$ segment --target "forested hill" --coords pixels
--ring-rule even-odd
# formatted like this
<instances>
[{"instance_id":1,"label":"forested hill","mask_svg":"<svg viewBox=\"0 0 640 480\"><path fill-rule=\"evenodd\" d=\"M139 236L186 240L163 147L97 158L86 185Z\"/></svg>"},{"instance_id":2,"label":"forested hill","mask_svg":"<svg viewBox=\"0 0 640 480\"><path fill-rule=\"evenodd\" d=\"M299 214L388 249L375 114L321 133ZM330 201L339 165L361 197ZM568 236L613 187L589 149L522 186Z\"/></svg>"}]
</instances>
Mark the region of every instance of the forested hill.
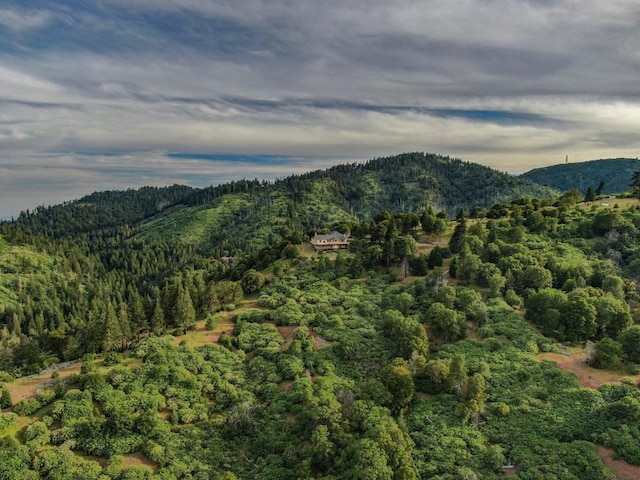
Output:
<instances>
[{"instance_id":1,"label":"forested hill","mask_svg":"<svg viewBox=\"0 0 640 480\"><path fill-rule=\"evenodd\" d=\"M487 207L502 201L509 201L522 196L549 198L559 193L550 189L479 164L439 155L419 152L414 152L373 159L367 162L338 165L325 170L317 170L301 175L293 175L275 182L270 189L284 188L295 202L303 201L305 193L313 192L317 184L329 180L333 202L345 210L364 218L371 218L381 210L413 212L420 212L428 205L453 212L461 208ZM260 189L265 183L251 182L238 182L205 189L191 197L195 203L207 203L224 194Z\"/></svg>"},{"instance_id":2,"label":"forested hill","mask_svg":"<svg viewBox=\"0 0 640 480\"><path fill-rule=\"evenodd\" d=\"M197 189L179 184L168 187L143 187L139 189L129 189L122 191L108 191L96 192L76 200L53 206L36 208L33 212L22 212L14 224L24 231L53 238L71 237L84 234L111 234L116 230L126 226L133 226L167 208L185 200Z\"/></svg>"},{"instance_id":3,"label":"forested hill","mask_svg":"<svg viewBox=\"0 0 640 480\"><path fill-rule=\"evenodd\" d=\"M542 168L537 168L523 174L519 178L556 189L565 192L572 189L577 188L584 192L590 187L595 191L602 181L604 182L602 193L618 193L628 190L634 172L640 170L640 160L627 158L618 158L614 159L605 159L576 163L565 163Z\"/></svg>"},{"instance_id":4,"label":"forested hill","mask_svg":"<svg viewBox=\"0 0 640 480\"><path fill-rule=\"evenodd\" d=\"M376 213L384 210L422 213L427 205L452 213L462 208L469 210L523 197L553 197L556 191L480 165L434 154L407 153L360 163L348 164L288 177L274 182L242 180L202 189L175 186L165 189L148 188L135 191L97 193L65 205L38 209L30 214L22 214L15 224L27 232L56 238L81 234L95 236L114 235L113 228L127 225L126 236L138 235L145 240L156 238L173 240L226 254L233 254L238 251L254 251L287 237L300 238L310 231L341 222L370 221Z\"/></svg>"}]
</instances>

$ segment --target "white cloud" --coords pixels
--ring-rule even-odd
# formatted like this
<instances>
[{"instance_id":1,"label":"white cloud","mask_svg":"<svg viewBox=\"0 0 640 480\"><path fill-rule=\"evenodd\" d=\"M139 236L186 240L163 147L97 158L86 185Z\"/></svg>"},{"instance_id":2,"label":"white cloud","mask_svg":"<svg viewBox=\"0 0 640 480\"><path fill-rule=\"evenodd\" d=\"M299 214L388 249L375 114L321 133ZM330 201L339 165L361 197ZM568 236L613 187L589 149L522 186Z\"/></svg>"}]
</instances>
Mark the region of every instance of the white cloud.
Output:
<instances>
[{"instance_id":1,"label":"white cloud","mask_svg":"<svg viewBox=\"0 0 640 480\"><path fill-rule=\"evenodd\" d=\"M0 25L14 33L20 33L39 29L44 27L52 21L52 15L47 10L36 10L9 8L0 8Z\"/></svg>"}]
</instances>

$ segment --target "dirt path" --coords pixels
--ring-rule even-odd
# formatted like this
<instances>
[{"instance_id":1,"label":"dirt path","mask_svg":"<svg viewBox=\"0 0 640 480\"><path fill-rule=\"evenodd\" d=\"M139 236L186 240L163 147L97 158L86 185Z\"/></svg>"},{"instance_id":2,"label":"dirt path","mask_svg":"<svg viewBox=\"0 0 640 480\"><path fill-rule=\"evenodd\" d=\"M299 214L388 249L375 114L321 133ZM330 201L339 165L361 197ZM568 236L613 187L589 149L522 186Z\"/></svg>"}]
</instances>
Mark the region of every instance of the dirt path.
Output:
<instances>
[{"instance_id":1,"label":"dirt path","mask_svg":"<svg viewBox=\"0 0 640 480\"><path fill-rule=\"evenodd\" d=\"M576 374L581 384L588 388L595 389L606 383L618 383L625 378L630 378L637 382L640 378L640 376L632 376L620 373L597 369L588 366L583 363L585 353L583 347L573 347L565 350L567 354L556 352L551 352L539 354L537 358L553 361L563 370L572 372Z\"/></svg>"},{"instance_id":2,"label":"dirt path","mask_svg":"<svg viewBox=\"0 0 640 480\"><path fill-rule=\"evenodd\" d=\"M45 383L52 381L52 372L42 372L42 373L19 378L6 384L14 404L24 399L34 397L39 391ZM73 374L79 374L81 365L82 364L78 363L55 371L58 372L58 380L67 378Z\"/></svg>"},{"instance_id":3,"label":"dirt path","mask_svg":"<svg viewBox=\"0 0 640 480\"><path fill-rule=\"evenodd\" d=\"M622 460L614 460L614 451L601 445L597 445L596 448L598 454L605 465L614 471L617 480L636 480L640 479L640 466L631 465Z\"/></svg>"}]
</instances>

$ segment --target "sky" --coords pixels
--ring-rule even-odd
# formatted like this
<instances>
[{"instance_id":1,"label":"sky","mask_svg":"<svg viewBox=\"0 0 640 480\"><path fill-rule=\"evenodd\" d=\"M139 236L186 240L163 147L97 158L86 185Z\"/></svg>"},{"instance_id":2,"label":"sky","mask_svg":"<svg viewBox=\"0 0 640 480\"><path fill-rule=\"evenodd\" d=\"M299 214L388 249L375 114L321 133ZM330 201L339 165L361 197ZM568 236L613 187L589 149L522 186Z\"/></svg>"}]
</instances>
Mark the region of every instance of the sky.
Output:
<instances>
[{"instance_id":1,"label":"sky","mask_svg":"<svg viewBox=\"0 0 640 480\"><path fill-rule=\"evenodd\" d=\"M178 183L201 187L240 178L272 179L319 168L410 151L423 151L461 158L517 174L539 166L601 158L638 157L640 149L640 3L636 0L295 0L0 0L0 217L10 217L25 209L76 199L92 191Z\"/></svg>"}]
</instances>

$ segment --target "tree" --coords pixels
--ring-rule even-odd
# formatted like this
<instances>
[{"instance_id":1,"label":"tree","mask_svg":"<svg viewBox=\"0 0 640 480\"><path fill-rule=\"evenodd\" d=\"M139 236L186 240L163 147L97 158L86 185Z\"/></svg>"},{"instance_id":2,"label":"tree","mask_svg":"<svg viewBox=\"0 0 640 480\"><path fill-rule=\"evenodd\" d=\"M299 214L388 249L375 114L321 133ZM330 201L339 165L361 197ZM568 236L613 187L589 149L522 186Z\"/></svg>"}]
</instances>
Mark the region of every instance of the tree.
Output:
<instances>
[{"instance_id":1,"label":"tree","mask_svg":"<svg viewBox=\"0 0 640 480\"><path fill-rule=\"evenodd\" d=\"M584 198L584 202L592 202L596 200L596 194L592 188L593 187L588 187L587 193L586 194Z\"/></svg>"},{"instance_id":2,"label":"tree","mask_svg":"<svg viewBox=\"0 0 640 480\"><path fill-rule=\"evenodd\" d=\"M464 245L464 241L467 231L466 219L464 215L459 215L458 222L455 228L452 236L449 242L449 246L451 253L460 253L462 250Z\"/></svg>"},{"instance_id":3,"label":"tree","mask_svg":"<svg viewBox=\"0 0 640 480\"><path fill-rule=\"evenodd\" d=\"M640 325L635 325L625 330L619 335L617 340L621 345L625 355L629 361L636 363L640 363Z\"/></svg>"},{"instance_id":4,"label":"tree","mask_svg":"<svg viewBox=\"0 0 640 480\"><path fill-rule=\"evenodd\" d=\"M180 286L176 298L176 302L174 306L174 321L176 326L180 327L183 333L186 333L187 329L191 328L195 325L196 313L189 292L182 286Z\"/></svg>"},{"instance_id":5,"label":"tree","mask_svg":"<svg viewBox=\"0 0 640 480\"><path fill-rule=\"evenodd\" d=\"M598 186L595 191L595 196L598 197L601 195L602 195L605 184L604 180L601 180Z\"/></svg>"},{"instance_id":6,"label":"tree","mask_svg":"<svg viewBox=\"0 0 640 480\"><path fill-rule=\"evenodd\" d=\"M597 327L596 318L597 312L595 307L589 303L587 299L580 295L573 295L569 294L568 301L560 308L562 323L564 327L567 340L586 340L594 337L597 332Z\"/></svg>"},{"instance_id":7,"label":"tree","mask_svg":"<svg viewBox=\"0 0 640 480\"><path fill-rule=\"evenodd\" d=\"M622 300L608 294L594 299L594 305L598 314L596 319L599 331L602 336L608 336L614 338L618 336L622 331L630 327L633 322L628 304Z\"/></svg>"},{"instance_id":8,"label":"tree","mask_svg":"<svg viewBox=\"0 0 640 480\"><path fill-rule=\"evenodd\" d=\"M485 377L479 373L475 373L468 381L466 396L466 400L459 407L459 411L462 417L463 424L470 420L473 420L474 425L477 425L479 417L485 410L487 396L486 392L487 388L487 383Z\"/></svg>"},{"instance_id":9,"label":"tree","mask_svg":"<svg viewBox=\"0 0 640 480\"><path fill-rule=\"evenodd\" d=\"M4 385L0 391L0 408L10 408L13 404L11 394L9 390L6 386L5 387Z\"/></svg>"},{"instance_id":10,"label":"tree","mask_svg":"<svg viewBox=\"0 0 640 480\"><path fill-rule=\"evenodd\" d=\"M595 344L595 355L590 363L592 367L603 369L608 369L617 367L620 363L623 353L621 344L610 338L603 338Z\"/></svg>"},{"instance_id":11,"label":"tree","mask_svg":"<svg viewBox=\"0 0 640 480\"><path fill-rule=\"evenodd\" d=\"M113 351L122 347L123 339L123 334L121 326L111 302L107 302L107 307L103 315L102 321L104 325L103 330L104 334L102 346L103 350L108 351Z\"/></svg>"},{"instance_id":12,"label":"tree","mask_svg":"<svg viewBox=\"0 0 640 480\"><path fill-rule=\"evenodd\" d=\"M390 309L383 312L383 327L386 335L390 338L399 354L404 358L409 359L412 355L414 351L426 357L428 353L428 340L426 332L422 325L413 317L405 317L400 311Z\"/></svg>"},{"instance_id":13,"label":"tree","mask_svg":"<svg viewBox=\"0 0 640 480\"><path fill-rule=\"evenodd\" d=\"M241 286L245 294L249 294L257 292L261 289L264 284L266 279L263 274L259 272L254 269L250 269L245 272L240 281Z\"/></svg>"},{"instance_id":14,"label":"tree","mask_svg":"<svg viewBox=\"0 0 640 480\"><path fill-rule=\"evenodd\" d=\"M516 280L519 292L524 292L528 287L537 291L543 289L548 288L552 286L553 278L551 271L539 265L531 265L516 274Z\"/></svg>"},{"instance_id":15,"label":"tree","mask_svg":"<svg viewBox=\"0 0 640 480\"><path fill-rule=\"evenodd\" d=\"M434 333L442 338L446 341L454 341L466 336L468 326L464 314L455 310L445 307L442 303L436 302L431 305L427 311L425 316Z\"/></svg>"},{"instance_id":16,"label":"tree","mask_svg":"<svg viewBox=\"0 0 640 480\"><path fill-rule=\"evenodd\" d=\"M447 381L448 390L455 393L460 394L464 385L467 380L468 376L465 357L461 355L454 355L451 359Z\"/></svg>"},{"instance_id":17,"label":"tree","mask_svg":"<svg viewBox=\"0 0 640 480\"><path fill-rule=\"evenodd\" d=\"M393 398L393 402L392 409L397 411L402 409L410 403L414 395L414 383L412 375L405 360L397 357L386 370L384 376L384 384L391 394Z\"/></svg>"},{"instance_id":18,"label":"tree","mask_svg":"<svg viewBox=\"0 0 640 480\"><path fill-rule=\"evenodd\" d=\"M640 170L635 170L632 175L630 187L632 188L632 192L637 195L640 190Z\"/></svg>"},{"instance_id":19,"label":"tree","mask_svg":"<svg viewBox=\"0 0 640 480\"><path fill-rule=\"evenodd\" d=\"M428 262L428 266L431 270L436 267L442 267L443 263L444 253L444 249L436 245L429 254L427 262Z\"/></svg>"},{"instance_id":20,"label":"tree","mask_svg":"<svg viewBox=\"0 0 640 480\"><path fill-rule=\"evenodd\" d=\"M349 444L346 453L348 457L347 464L351 467L345 473L344 478L347 480L393 480L393 470L388 464L388 460L384 451L377 442L368 438L363 438Z\"/></svg>"},{"instance_id":21,"label":"tree","mask_svg":"<svg viewBox=\"0 0 640 480\"><path fill-rule=\"evenodd\" d=\"M156 298L155 305L153 313L151 320L151 330L154 335L160 335L164 332L165 326L165 318L161 300L159 294Z\"/></svg>"},{"instance_id":22,"label":"tree","mask_svg":"<svg viewBox=\"0 0 640 480\"><path fill-rule=\"evenodd\" d=\"M334 454L335 446L331 441L329 437L329 432L326 425L317 425L311 435L309 450L314 469L327 470L330 466L330 462Z\"/></svg>"}]
</instances>

